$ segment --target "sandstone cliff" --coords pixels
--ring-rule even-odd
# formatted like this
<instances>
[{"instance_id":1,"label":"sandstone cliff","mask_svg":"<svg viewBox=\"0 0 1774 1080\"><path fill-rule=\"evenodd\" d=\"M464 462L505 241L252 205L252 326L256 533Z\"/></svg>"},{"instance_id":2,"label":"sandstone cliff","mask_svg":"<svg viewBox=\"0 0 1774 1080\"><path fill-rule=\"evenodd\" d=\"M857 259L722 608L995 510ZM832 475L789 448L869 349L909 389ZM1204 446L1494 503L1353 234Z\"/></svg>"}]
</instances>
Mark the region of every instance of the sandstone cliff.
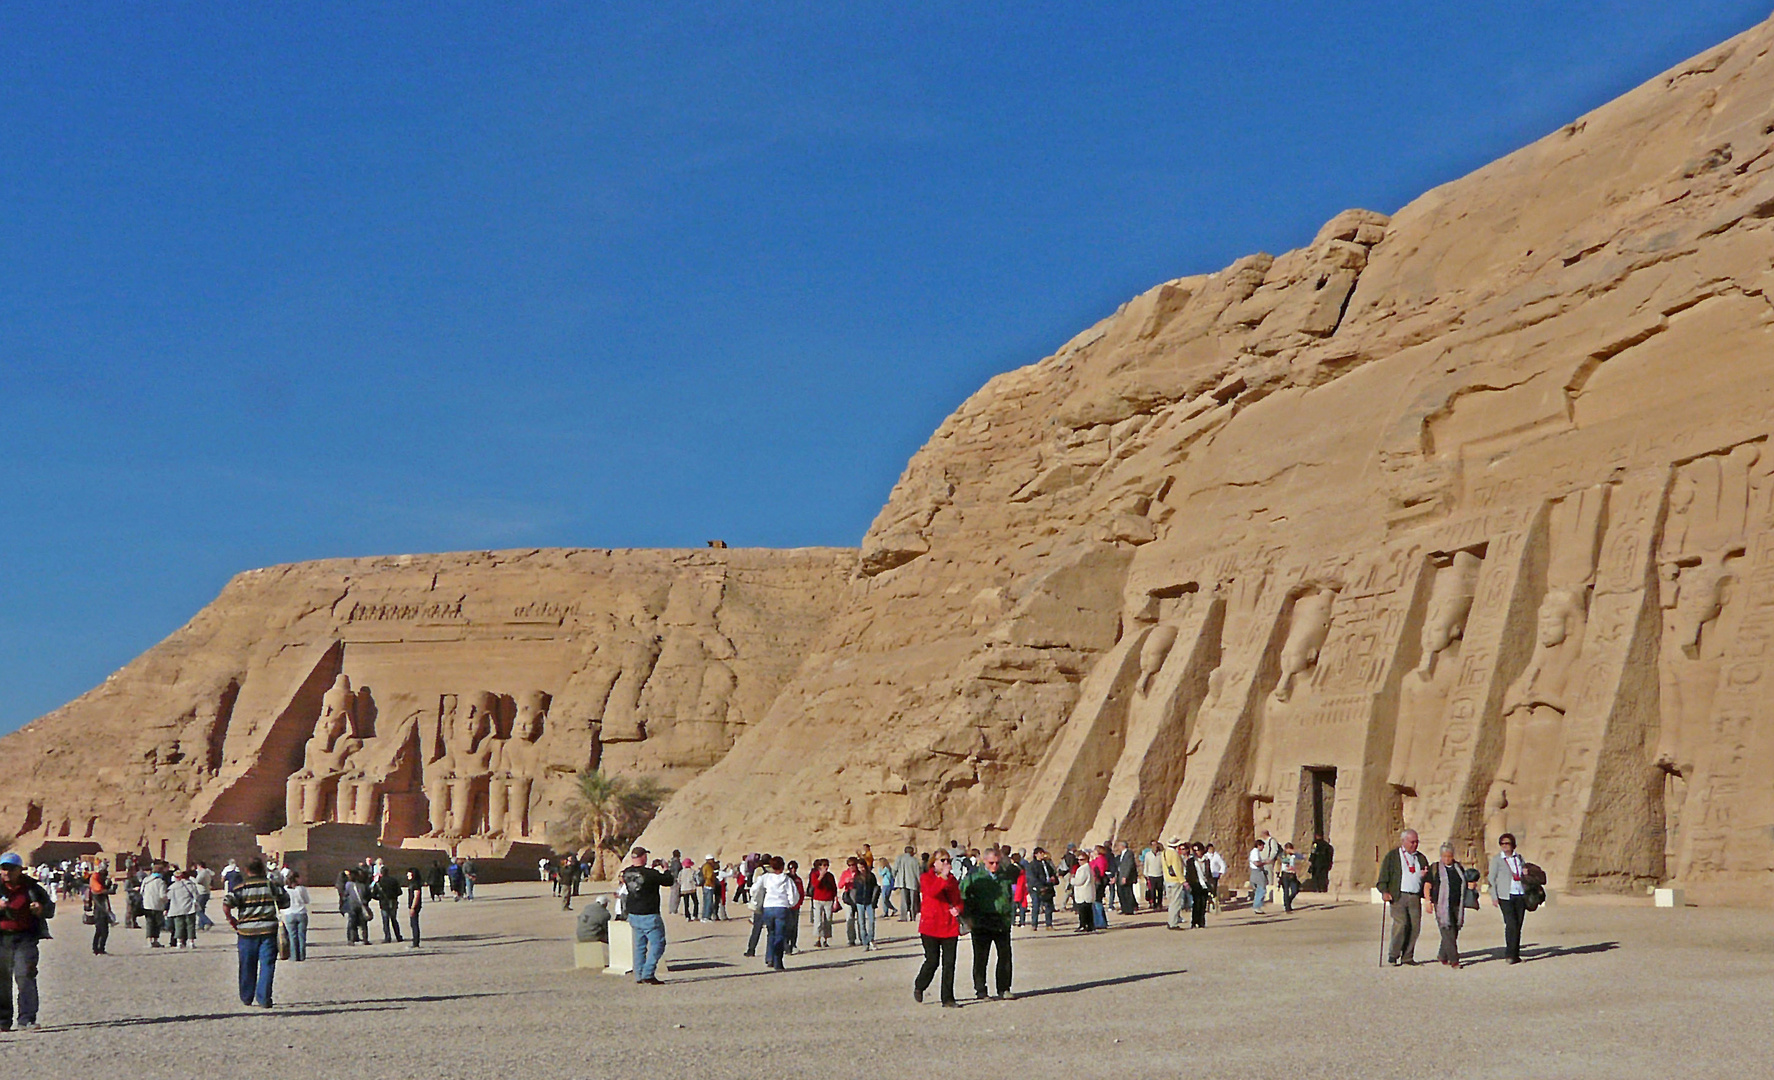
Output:
<instances>
[{"instance_id":1,"label":"sandstone cliff","mask_svg":"<svg viewBox=\"0 0 1774 1080\"><path fill-rule=\"evenodd\" d=\"M1481 859L1496 829L1511 827L1561 886L1628 889L1672 877L1720 895L1741 894L1774 860L1774 788L1758 773L1774 745L1761 687L1774 594L1772 347L1774 343L1774 25L1764 24L1478 172L1429 192L1391 216L1352 210L1330 221L1307 248L1160 284L1037 364L995 378L946 420L909 465L863 543L856 588L797 677L725 759L677 796L649 833L658 843L801 849L859 842L1147 840L1160 832L1236 843L1260 826L1306 842L1321 829L1338 844L1340 887L1359 888L1402 821Z\"/></svg>"},{"instance_id":2,"label":"sandstone cliff","mask_svg":"<svg viewBox=\"0 0 1774 1080\"><path fill-rule=\"evenodd\" d=\"M680 785L720 758L743 730L760 719L838 603L855 558L853 550L707 550L685 551L541 550L335 560L241 573L183 628L82 697L0 741L0 831L17 831L27 846L113 850L173 847L197 824L238 824L263 834L301 820L373 825L389 843L430 832L543 838L547 820L574 771L591 764ZM467 749L453 755L452 740L459 732ZM455 802L454 821L434 803Z\"/></svg>"},{"instance_id":3,"label":"sandstone cliff","mask_svg":"<svg viewBox=\"0 0 1774 1080\"><path fill-rule=\"evenodd\" d=\"M134 846L198 824L334 823L400 837L537 836L572 770L593 761L683 785L647 834L653 847L830 852L853 843L1211 839L1233 848L1263 827L1303 843L1323 831L1340 852L1333 888L1363 892L1381 852L1405 822L1477 862L1507 828L1561 888L1627 891L1674 879L1703 899L1757 900L1774 858L1774 717L1765 715L1774 617L1774 66L1766 23L1480 171L1430 192L1393 214L1340 213L1303 249L1157 285L1037 364L992 379L914 457L857 552L536 552L327 562L244 574L187 627L80 700L0 742L0 829Z\"/></svg>"}]
</instances>

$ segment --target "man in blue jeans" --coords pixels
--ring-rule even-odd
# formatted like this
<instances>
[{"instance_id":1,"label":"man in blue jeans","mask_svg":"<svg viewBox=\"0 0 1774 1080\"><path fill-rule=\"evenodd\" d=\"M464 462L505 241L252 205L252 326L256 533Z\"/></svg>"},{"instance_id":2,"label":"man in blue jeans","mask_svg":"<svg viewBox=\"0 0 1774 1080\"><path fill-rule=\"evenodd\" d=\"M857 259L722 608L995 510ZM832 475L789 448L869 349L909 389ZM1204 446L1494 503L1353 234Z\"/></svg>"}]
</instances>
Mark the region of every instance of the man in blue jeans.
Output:
<instances>
[{"instance_id":1,"label":"man in blue jeans","mask_svg":"<svg viewBox=\"0 0 1774 1080\"><path fill-rule=\"evenodd\" d=\"M287 893L267 880L263 859L252 859L247 865L245 878L235 887L226 892L222 901L222 909L227 922L236 932L239 963L239 993L243 1005L271 1008L273 1004L273 982L278 950L279 908L288 905Z\"/></svg>"},{"instance_id":2,"label":"man in blue jeans","mask_svg":"<svg viewBox=\"0 0 1774 1080\"><path fill-rule=\"evenodd\" d=\"M647 849L637 846L631 850L628 863L622 871L621 877L626 889L625 909L632 932L634 947L633 969L637 984L664 985L655 975L665 950L666 940L659 890L662 886L669 887L672 880L669 876L646 865Z\"/></svg>"}]
</instances>

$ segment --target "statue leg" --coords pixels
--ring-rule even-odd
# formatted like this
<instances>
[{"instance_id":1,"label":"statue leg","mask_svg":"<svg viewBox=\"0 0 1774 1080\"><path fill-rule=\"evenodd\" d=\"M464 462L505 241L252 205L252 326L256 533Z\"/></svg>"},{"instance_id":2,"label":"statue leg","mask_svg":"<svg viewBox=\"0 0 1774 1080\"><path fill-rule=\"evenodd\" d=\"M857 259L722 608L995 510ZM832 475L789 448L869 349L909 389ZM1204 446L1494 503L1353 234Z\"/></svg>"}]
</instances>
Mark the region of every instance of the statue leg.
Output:
<instances>
[{"instance_id":1,"label":"statue leg","mask_svg":"<svg viewBox=\"0 0 1774 1080\"><path fill-rule=\"evenodd\" d=\"M489 781L487 804L488 829L489 835L498 836L505 830L508 805L508 779L496 777Z\"/></svg>"},{"instance_id":2,"label":"statue leg","mask_svg":"<svg viewBox=\"0 0 1774 1080\"><path fill-rule=\"evenodd\" d=\"M293 779L286 782L286 826L292 826L303 823L303 782Z\"/></svg>"},{"instance_id":3,"label":"statue leg","mask_svg":"<svg viewBox=\"0 0 1774 1080\"><path fill-rule=\"evenodd\" d=\"M379 807L383 785L377 781L363 780L354 784L354 799L349 820L354 824L365 825L374 825L380 823Z\"/></svg>"},{"instance_id":4,"label":"statue leg","mask_svg":"<svg viewBox=\"0 0 1774 1080\"><path fill-rule=\"evenodd\" d=\"M449 800L450 786L448 780L441 777L426 784L425 790L428 806L429 836L441 836L447 829L449 822Z\"/></svg>"},{"instance_id":5,"label":"statue leg","mask_svg":"<svg viewBox=\"0 0 1774 1080\"><path fill-rule=\"evenodd\" d=\"M507 814L507 831L518 836L530 836L530 799L533 783L530 777L518 777L511 780Z\"/></svg>"},{"instance_id":6,"label":"statue leg","mask_svg":"<svg viewBox=\"0 0 1774 1080\"><path fill-rule=\"evenodd\" d=\"M321 820L320 809L322 801L322 789L323 781L317 778L303 782L300 803L299 824L315 823Z\"/></svg>"},{"instance_id":7,"label":"statue leg","mask_svg":"<svg viewBox=\"0 0 1774 1080\"><path fill-rule=\"evenodd\" d=\"M449 836L467 836L470 829L470 817L472 810L472 793L471 780L467 778L458 778L450 782Z\"/></svg>"}]
</instances>

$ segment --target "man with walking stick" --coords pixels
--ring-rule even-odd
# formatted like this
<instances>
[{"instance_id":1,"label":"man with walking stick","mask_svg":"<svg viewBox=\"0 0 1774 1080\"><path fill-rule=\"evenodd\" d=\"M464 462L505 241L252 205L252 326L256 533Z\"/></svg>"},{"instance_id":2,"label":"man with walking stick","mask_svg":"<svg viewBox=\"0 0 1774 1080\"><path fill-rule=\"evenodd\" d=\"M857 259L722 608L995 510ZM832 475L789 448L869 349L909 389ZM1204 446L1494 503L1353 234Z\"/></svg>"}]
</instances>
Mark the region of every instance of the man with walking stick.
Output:
<instances>
[{"instance_id":1,"label":"man with walking stick","mask_svg":"<svg viewBox=\"0 0 1774 1080\"><path fill-rule=\"evenodd\" d=\"M1423 883L1428 869L1428 858L1418 852L1419 840L1416 830L1407 829L1402 832L1400 846L1387 854L1382 862L1377 888L1391 911L1394 927L1385 960L1394 966L1414 965L1414 950L1421 928Z\"/></svg>"}]
</instances>

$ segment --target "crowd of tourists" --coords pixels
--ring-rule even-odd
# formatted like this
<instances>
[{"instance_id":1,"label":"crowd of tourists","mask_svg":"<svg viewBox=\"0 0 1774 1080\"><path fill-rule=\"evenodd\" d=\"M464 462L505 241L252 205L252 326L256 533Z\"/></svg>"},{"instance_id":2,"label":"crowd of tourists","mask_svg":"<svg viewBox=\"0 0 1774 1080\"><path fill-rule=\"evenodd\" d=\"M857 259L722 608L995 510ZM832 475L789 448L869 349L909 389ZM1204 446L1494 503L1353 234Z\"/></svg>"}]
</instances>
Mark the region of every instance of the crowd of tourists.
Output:
<instances>
[{"instance_id":1,"label":"crowd of tourists","mask_svg":"<svg viewBox=\"0 0 1774 1080\"><path fill-rule=\"evenodd\" d=\"M761 940L767 969L785 971L785 957L802 952L801 922L807 923L810 949L831 948L841 920L847 946L873 951L879 920L917 921L924 956L913 990L920 1002L940 971L940 1001L954 1006L958 940L964 932L971 938L974 992L977 998L1013 996L1012 928L1054 931L1057 911L1068 911L1076 918L1072 933L1096 933L1110 928L1110 913L1167 912L1167 926L1176 930L1205 927L1208 914L1220 906L1227 865L1212 843L1190 843L1178 838L1166 843L1155 840L1137 851L1126 841L1113 845L1070 845L1058 855L1038 846L1026 852L998 846L968 848L952 840L947 849L921 852L909 845L889 861L866 844L836 867L829 858L814 858L803 873L798 861L760 852L724 863L711 854L698 861L676 850L663 859L634 847L616 890L614 917L627 919L634 935L633 977L642 984L662 985L657 973L666 944L665 915L671 914L693 922L728 919L730 903L750 911L752 925L744 956L755 957ZM1250 857L1253 909L1262 913L1270 873L1275 874L1287 911L1302 888L1325 888L1335 852L1321 835L1305 857L1264 833Z\"/></svg>"},{"instance_id":2,"label":"crowd of tourists","mask_svg":"<svg viewBox=\"0 0 1774 1080\"><path fill-rule=\"evenodd\" d=\"M783 973L790 955L836 947L840 923L846 946L874 951L880 921L916 922L923 955L911 988L918 1002L936 984L941 1004L954 1008L959 938L969 936L975 998L1013 998L1012 929L1054 932L1058 911L1073 915L1072 934L1108 931L1111 914L1163 913L1170 930L1204 928L1209 914L1242 893L1258 915L1277 897L1290 912L1300 891L1325 889L1336 853L1321 835L1304 855L1263 831L1246 854L1248 892L1228 880L1229 866L1212 844L1173 840L1144 845L1068 845L1066 850L949 847L923 853L909 845L890 859L865 844L838 865L826 857L800 862L760 851L733 861L631 850L612 897L598 896L581 917L581 931L624 919L632 932L634 979L657 987L669 916L697 922L725 921L738 909L751 921L744 956L755 958L761 943L767 970ZM38 947L60 902L78 897L96 955L105 955L113 926L140 930L149 948L194 949L198 935L216 926L209 914L211 896L221 891L220 912L237 939L240 999L245 1006L272 1007L276 962L306 960L314 898L297 870L254 859L213 870L202 860L185 866L133 855L115 871L105 860L75 860L27 872L18 854L0 855L0 1031L36 1027ZM1461 967L1458 938L1468 910L1479 907L1480 874L1459 864L1453 844L1443 844L1437 861L1420 852L1417 832L1405 829L1396 848L1382 859L1376 888L1383 901L1385 963L1411 966L1427 906L1441 934L1440 963ZM376 858L341 871L334 882L347 945L370 945L370 927L379 913L383 944L422 945L420 915L427 900L472 901L477 874L473 860L455 859L397 870ZM1545 874L1518 854L1513 835L1502 835L1487 878L1491 901L1503 913L1506 962L1519 963L1523 917L1544 899ZM594 868L584 858L569 855L537 866L567 909Z\"/></svg>"}]
</instances>

